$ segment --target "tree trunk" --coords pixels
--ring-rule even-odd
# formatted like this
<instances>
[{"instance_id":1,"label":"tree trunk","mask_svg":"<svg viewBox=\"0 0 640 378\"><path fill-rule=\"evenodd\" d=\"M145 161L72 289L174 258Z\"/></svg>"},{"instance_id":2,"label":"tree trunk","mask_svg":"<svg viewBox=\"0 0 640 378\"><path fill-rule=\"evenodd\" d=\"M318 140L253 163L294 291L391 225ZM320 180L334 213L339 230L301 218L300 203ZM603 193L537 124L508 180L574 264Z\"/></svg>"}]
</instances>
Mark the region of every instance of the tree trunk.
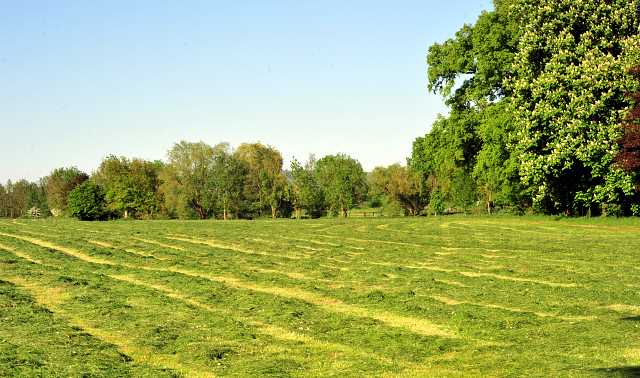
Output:
<instances>
[{"instance_id":1,"label":"tree trunk","mask_svg":"<svg viewBox=\"0 0 640 378\"><path fill-rule=\"evenodd\" d=\"M272 218L276 218L276 214L277 208L275 206L271 205Z\"/></svg>"},{"instance_id":2,"label":"tree trunk","mask_svg":"<svg viewBox=\"0 0 640 378\"><path fill-rule=\"evenodd\" d=\"M126 209L124 212L124 218L128 218L128 212Z\"/></svg>"}]
</instances>

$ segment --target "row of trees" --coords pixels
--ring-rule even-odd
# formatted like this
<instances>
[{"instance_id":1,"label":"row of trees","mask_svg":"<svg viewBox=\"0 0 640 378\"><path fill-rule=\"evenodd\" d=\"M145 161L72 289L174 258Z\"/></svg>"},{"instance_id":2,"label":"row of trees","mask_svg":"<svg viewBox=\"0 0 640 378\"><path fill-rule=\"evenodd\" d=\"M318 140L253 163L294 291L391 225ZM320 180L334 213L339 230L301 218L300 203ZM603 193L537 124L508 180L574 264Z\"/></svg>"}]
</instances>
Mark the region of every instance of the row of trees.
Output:
<instances>
[{"instance_id":1,"label":"row of trees","mask_svg":"<svg viewBox=\"0 0 640 378\"><path fill-rule=\"evenodd\" d=\"M67 196L76 186L89 178L87 174L80 172L76 167L64 168L54 170L49 176L41 179L37 182L29 182L23 179L13 183L9 180L6 185L0 184L0 217L15 218L26 216L36 217L53 215L56 216L61 215L67 204Z\"/></svg>"},{"instance_id":2,"label":"row of trees","mask_svg":"<svg viewBox=\"0 0 640 378\"><path fill-rule=\"evenodd\" d=\"M430 47L427 59L430 91L441 94L451 111L447 117L440 116L426 135L415 140L409 166L424 176L433 199L441 197L450 205L466 208L483 202L490 213L494 205L507 206L517 211L531 211L552 214L593 214L640 215L640 175L638 111L628 111L640 98L634 94L639 86L640 40L638 33L639 19L635 5L623 0L551 0L543 2L524 0L494 0L494 10L482 13L474 25L464 25L453 38Z\"/></svg>"},{"instance_id":3,"label":"row of trees","mask_svg":"<svg viewBox=\"0 0 640 378\"><path fill-rule=\"evenodd\" d=\"M0 185L0 217L33 217L66 215L83 219L101 219L121 217L131 217L143 219L173 218L192 219L250 219L260 217L301 217L303 212L312 217L324 215L342 215L368 198L367 175L358 161L344 154L329 155L317 160L312 154L303 166L294 158L289 171L283 171L283 158L275 148L258 143L244 143L234 150L227 142L212 146L202 142L194 143L183 141L176 144L167 152L167 162L112 156L107 157L90 176L73 168L58 168L36 184L22 180L15 184Z\"/></svg>"}]
</instances>

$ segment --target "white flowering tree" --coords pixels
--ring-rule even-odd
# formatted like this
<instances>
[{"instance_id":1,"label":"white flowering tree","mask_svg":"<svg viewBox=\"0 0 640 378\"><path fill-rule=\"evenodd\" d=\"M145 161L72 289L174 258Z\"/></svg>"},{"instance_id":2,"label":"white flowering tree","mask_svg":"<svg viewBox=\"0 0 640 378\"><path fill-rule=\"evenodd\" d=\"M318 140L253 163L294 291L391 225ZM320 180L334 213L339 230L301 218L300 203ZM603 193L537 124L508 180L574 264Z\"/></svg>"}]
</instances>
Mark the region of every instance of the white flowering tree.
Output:
<instances>
[{"instance_id":1,"label":"white flowering tree","mask_svg":"<svg viewBox=\"0 0 640 378\"><path fill-rule=\"evenodd\" d=\"M511 93L508 110L513 113L515 124L510 146L520 161L520 175L535 203L546 212L582 212L594 205L606 205L611 210L618 210L633 193L635 186L629 175L612 162L617 152L617 140L620 136L619 121L626 113L629 103L624 94L638 87L637 80L625 73L639 61L638 19L635 4L628 0L545 0L519 0L513 6L513 13L521 15L523 31L513 66L513 75L504 84Z\"/></svg>"}]
</instances>

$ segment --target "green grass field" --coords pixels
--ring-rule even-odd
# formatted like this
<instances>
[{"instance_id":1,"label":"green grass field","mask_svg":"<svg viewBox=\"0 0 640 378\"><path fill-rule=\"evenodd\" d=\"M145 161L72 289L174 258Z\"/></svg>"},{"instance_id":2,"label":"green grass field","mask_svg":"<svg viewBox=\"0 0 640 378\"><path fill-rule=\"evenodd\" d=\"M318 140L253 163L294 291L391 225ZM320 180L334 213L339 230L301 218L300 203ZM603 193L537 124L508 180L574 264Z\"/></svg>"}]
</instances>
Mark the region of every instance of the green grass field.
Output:
<instances>
[{"instance_id":1,"label":"green grass field","mask_svg":"<svg viewBox=\"0 0 640 378\"><path fill-rule=\"evenodd\" d=\"M124 221L88 223L68 220L0 220L0 377L196 377L329 376L352 377L438 377L442 376L489 377L640 377L640 222L633 220L556 220L545 218L451 216L422 218L378 218L258 221Z\"/></svg>"}]
</instances>

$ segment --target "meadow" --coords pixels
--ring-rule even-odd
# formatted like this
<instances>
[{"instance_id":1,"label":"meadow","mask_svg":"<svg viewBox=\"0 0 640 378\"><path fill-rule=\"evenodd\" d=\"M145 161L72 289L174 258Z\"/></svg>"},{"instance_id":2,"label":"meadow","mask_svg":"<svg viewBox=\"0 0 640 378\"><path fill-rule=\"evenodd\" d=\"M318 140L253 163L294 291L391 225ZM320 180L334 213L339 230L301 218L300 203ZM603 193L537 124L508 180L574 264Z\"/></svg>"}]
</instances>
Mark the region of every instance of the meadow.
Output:
<instances>
[{"instance_id":1,"label":"meadow","mask_svg":"<svg viewBox=\"0 0 640 378\"><path fill-rule=\"evenodd\" d=\"M217 221L133 221L83 222L71 220L0 220L0 377L330 377L518 377L640 377L640 222L635 220L569 219L457 215L421 218L362 218L303 220Z\"/></svg>"}]
</instances>

